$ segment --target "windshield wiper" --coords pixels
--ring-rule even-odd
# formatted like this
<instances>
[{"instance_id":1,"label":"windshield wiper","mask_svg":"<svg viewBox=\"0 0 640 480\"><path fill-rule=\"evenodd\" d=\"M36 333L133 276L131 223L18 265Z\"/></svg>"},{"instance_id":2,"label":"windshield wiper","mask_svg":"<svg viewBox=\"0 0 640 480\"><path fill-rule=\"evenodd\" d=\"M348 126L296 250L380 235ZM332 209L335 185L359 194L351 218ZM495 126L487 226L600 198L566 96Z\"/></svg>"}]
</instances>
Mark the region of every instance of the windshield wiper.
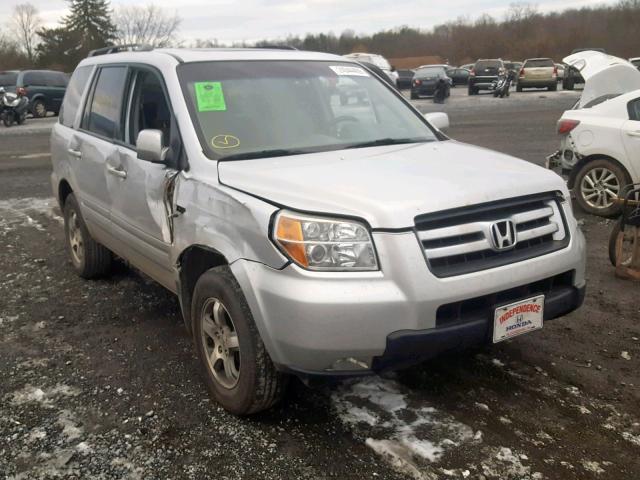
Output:
<instances>
[{"instance_id":1,"label":"windshield wiper","mask_svg":"<svg viewBox=\"0 0 640 480\"><path fill-rule=\"evenodd\" d=\"M393 145L425 142L430 140L418 137L412 138L383 138L375 140L357 143L346 146L345 149L364 148L369 147L380 146Z\"/></svg>"},{"instance_id":2,"label":"windshield wiper","mask_svg":"<svg viewBox=\"0 0 640 480\"><path fill-rule=\"evenodd\" d=\"M286 149L274 149L270 150L266 150L242 153L224 156L219 158L218 161L228 161L237 160L254 159L285 156L304 154L309 152L304 150Z\"/></svg>"}]
</instances>

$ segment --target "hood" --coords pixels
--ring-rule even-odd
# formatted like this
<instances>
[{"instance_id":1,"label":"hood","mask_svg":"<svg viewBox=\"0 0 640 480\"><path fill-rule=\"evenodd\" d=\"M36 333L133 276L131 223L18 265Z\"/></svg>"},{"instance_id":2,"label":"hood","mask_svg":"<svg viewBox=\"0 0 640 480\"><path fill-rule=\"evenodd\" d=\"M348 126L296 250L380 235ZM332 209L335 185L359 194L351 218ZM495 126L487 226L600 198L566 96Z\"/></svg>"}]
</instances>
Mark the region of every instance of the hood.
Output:
<instances>
[{"instance_id":1,"label":"hood","mask_svg":"<svg viewBox=\"0 0 640 480\"><path fill-rule=\"evenodd\" d=\"M563 59L564 63L570 65L580 72L585 81L585 86L578 107L582 108L594 99L604 96L623 94L640 88L640 72L631 63L626 60L599 52L590 50L577 53Z\"/></svg>"},{"instance_id":2,"label":"hood","mask_svg":"<svg viewBox=\"0 0 640 480\"><path fill-rule=\"evenodd\" d=\"M559 175L528 162L485 149L448 140L429 143L336 151L265 159L218 162L219 180L224 184L260 197L266 200L294 210L352 216L365 219L373 228L387 228L391 229L413 227L416 215L502 199L550 191L566 191L566 186Z\"/></svg>"}]
</instances>

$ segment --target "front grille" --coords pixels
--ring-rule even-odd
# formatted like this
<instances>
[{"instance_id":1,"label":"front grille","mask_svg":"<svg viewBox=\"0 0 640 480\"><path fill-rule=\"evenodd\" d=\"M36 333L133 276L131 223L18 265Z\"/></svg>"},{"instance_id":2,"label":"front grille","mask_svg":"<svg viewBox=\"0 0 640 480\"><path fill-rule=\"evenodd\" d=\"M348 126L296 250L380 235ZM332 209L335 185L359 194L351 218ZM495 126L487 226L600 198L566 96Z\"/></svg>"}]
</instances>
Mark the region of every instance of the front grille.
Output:
<instances>
[{"instance_id":1,"label":"front grille","mask_svg":"<svg viewBox=\"0 0 640 480\"><path fill-rule=\"evenodd\" d=\"M522 261L531 258L547 254L565 247L569 244L569 234L561 205L563 198L557 191L543 194L534 195L454 209L416 217L415 221L418 239L421 243L429 268L437 277L444 278L488 269ZM515 245L502 249L498 247L492 227L496 222L502 222L507 220L511 222L514 228Z\"/></svg>"},{"instance_id":2,"label":"front grille","mask_svg":"<svg viewBox=\"0 0 640 480\"><path fill-rule=\"evenodd\" d=\"M498 305L502 305L542 294L548 295L555 291L573 287L574 270L542 280L496 293L439 306L436 315L436 327L440 327L469 322L480 319L489 319Z\"/></svg>"}]
</instances>

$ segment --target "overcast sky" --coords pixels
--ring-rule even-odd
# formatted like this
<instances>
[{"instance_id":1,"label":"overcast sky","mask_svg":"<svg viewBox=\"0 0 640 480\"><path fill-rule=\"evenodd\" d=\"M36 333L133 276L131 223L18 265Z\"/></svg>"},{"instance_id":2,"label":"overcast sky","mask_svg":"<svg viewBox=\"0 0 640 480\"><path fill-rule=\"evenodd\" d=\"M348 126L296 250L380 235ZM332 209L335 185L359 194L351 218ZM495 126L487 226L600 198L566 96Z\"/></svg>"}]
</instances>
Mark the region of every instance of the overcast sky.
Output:
<instances>
[{"instance_id":1,"label":"overcast sky","mask_svg":"<svg viewBox=\"0 0 640 480\"><path fill-rule=\"evenodd\" d=\"M351 29L358 33L369 33L404 25L426 29L438 24L464 16L473 19L485 13L500 18L514 0L442 0L438 1L410 0L184 0L157 0L152 2L129 0L112 1L112 6L153 3L173 12L179 4L178 14L183 20L179 34L182 39L217 39L223 43L284 38L289 34L298 35L333 31L338 34L344 30ZM46 26L54 26L62 16L67 14L67 2L63 0L30 0L38 9ZM539 10L544 12L612 2L599 0L542 0L536 3ZM27 0L0 0L0 31L5 31L14 6Z\"/></svg>"}]
</instances>

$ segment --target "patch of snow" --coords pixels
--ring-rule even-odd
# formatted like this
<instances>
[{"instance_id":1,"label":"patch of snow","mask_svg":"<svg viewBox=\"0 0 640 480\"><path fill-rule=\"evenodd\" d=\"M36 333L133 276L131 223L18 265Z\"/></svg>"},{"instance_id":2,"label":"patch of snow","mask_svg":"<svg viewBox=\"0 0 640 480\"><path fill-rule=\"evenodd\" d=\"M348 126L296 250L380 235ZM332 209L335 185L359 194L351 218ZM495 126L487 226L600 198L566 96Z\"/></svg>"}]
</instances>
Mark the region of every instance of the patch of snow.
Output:
<instances>
[{"instance_id":1,"label":"patch of snow","mask_svg":"<svg viewBox=\"0 0 640 480\"><path fill-rule=\"evenodd\" d=\"M58 425L62 428L62 433L68 441L72 441L77 439L81 437L83 433L82 428L77 425L73 419L74 415L68 410L62 410L59 415L57 421Z\"/></svg>"},{"instance_id":2,"label":"patch of snow","mask_svg":"<svg viewBox=\"0 0 640 480\"><path fill-rule=\"evenodd\" d=\"M15 405L20 405L28 403L39 403L46 406L51 404L52 399L59 396L76 396L81 393L79 389L62 384L59 384L52 388L44 390L27 384L26 386L9 394L6 396L11 398L11 403Z\"/></svg>"},{"instance_id":3,"label":"patch of snow","mask_svg":"<svg viewBox=\"0 0 640 480\"><path fill-rule=\"evenodd\" d=\"M492 360L492 364L499 367L504 367L505 365L502 361L496 358L493 358Z\"/></svg>"},{"instance_id":4,"label":"patch of snow","mask_svg":"<svg viewBox=\"0 0 640 480\"><path fill-rule=\"evenodd\" d=\"M505 447L499 447L492 457L482 463L482 470L484 475L491 478L493 477L502 479L513 478L521 479L526 478L535 478L539 479L543 478L541 473L537 472L531 473L531 467L525 466L522 462L526 457L523 460L522 456L515 453L509 448Z\"/></svg>"},{"instance_id":5,"label":"patch of snow","mask_svg":"<svg viewBox=\"0 0 640 480\"><path fill-rule=\"evenodd\" d=\"M638 446L640 446L640 435L635 435L630 432L626 432L626 431L621 434L624 439Z\"/></svg>"},{"instance_id":6,"label":"patch of snow","mask_svg":"<svg viewBox=\"0 0 640 480\"><path fill-rule=\"evenodd\" d=\"M590 461L584 460L581 462L584 469L592 473L599 474L605 473L605 470L601 468L599 463L595 461Z\"/></svg>"},{"instance_id":7,"label":"patch of snow","mask_svg":"<svg viewBox=\"0 0 640 480\"><path fill-rule=\"evenodd\" d=\"M393 380L376 377L370 377L363 380L347 383L332 394L332 402L342 422L351 426L359 437L366 438L365 444L384 458L396 469L417 479L436 478L427 464L437 462L447 449L469 442L474 442L474 432L470 427L457 421L447 414L429 406L413 406L409 392L405 392L400 384ZM375 426L377 431L371 432L368 427Z\"/></svg>"},{"instance_id":8,"label":"patch of snow","mask_svg":"<svg viewBox=\"0 0 640 480\"><path fill-rule=\"evenodd\" d=\"M13 230L18 227L23 226L32 227L43 232L46 228L40 223L34 219L32 215L44 215L63 224L63 219L55 213L56 201L52 198L25 198L0 200L0 230Z\"/></svg>"}]
</instances>

